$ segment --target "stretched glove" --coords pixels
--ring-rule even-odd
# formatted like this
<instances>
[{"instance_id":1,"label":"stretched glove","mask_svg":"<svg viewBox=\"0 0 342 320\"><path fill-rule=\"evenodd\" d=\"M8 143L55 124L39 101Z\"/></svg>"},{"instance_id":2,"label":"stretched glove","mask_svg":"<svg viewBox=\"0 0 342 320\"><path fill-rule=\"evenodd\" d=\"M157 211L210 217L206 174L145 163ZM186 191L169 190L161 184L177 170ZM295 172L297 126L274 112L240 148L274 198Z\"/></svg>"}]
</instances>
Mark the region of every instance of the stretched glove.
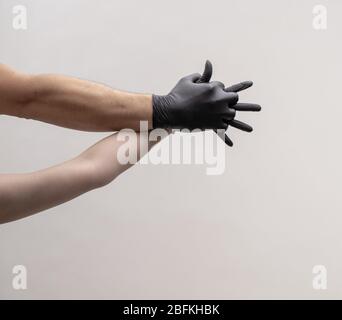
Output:
<instances>
[{"instance_id":1,"label":"stretched glove","mask_svg":"<svg viewBox=\"0 0 342 320\"><path fill-rule=\"evenodd\" d=\"M203 130L208 129L227 129L229 124L245 131L251 131L251 127L245 124L238 122L234 119L237 110L252 111L260 111L260 106L252 104L237 104L238 98L237 92L251 84L239 84L229 88L225 89L221 82L209 82L212 74L212 66L208 60L202 77L198 73L187 76L181 79L169 94L163 96L157 95L153 95L153 128L186 128L192 130L198 128ZM231 146L231 141L227 136L226 143Z\"/></svg>"},{"instance_id":2,"label":"stretched glove","mask_svg":"<svg viewBox=\"0 0 342 320\"><path fill-rule=\"evenodd\" d=\"M227 130L229 125L238 129L248 132L252 132L253 128L247 124L240 121L234 119L237 111L260 111L261 109L260 105L248 103L238 103L229 107L234 110L234 114L233 119L229 120L227 124L229 124L225 130ZM216 82L222 87L225 92L234 92L236 93L244 90L249 88L253 85L253 81L245 81L240 83L233 85L227 88L225 88L224 84L220 82ZM209 82L211 78L212 74L212 70L213 70L211 62L208 59L206 62L204 71L201 77L197 82L202 83ZM226 133L224 136L219 135L228 146L232 147L233 143ZM214 131L217 132L216 128Z\"/></svg>"}]
</instances>

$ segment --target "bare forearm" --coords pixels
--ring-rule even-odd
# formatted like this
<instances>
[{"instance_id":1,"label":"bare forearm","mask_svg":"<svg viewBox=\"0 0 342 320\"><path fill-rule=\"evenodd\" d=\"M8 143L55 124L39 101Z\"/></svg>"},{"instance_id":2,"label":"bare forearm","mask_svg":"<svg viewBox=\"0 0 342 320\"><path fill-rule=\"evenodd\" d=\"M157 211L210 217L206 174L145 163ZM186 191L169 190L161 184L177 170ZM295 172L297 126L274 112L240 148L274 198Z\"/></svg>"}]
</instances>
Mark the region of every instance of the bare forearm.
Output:
<instances>
[{"instance_id":1,"label":"bare forearm","mask_svg":"<svg viewBox=\"0 0 342 320\"><path fill-rule=\"evenodd\" d=\"M91 168L86 162L76 159L60 165L33 173L25 174L8 174L0 175L0 223L4 223L22 218L52 207L72 199L87 191L91 190L89 173Z\"/></svg>"},{"instance_id":2,"label":"bare forearm","mask_svg":"<svg viewBox=\"0 0 342 320\"><path fill-rule=\"evenodd\" d=\"M37 76L32 76L31 81L34 93L33 99L27 106L24 112L24 116L29 118L46 122L69 128L87 131L114 131L126 128L139 129L139 121L143 120L151 122L152 108L152 101L150 95L137 94L117 91L103 85L91 82L63 76L55 75L39 75Z\"/></svg>"},{"instance_id":3,"label":"bare forearm","mask_svg":"<svg viewBox=\"0 0 342 320\"><path fill-rule=\"evenodd\" d=\"M68 201L89 191L103 186L109 183L121 173L129 168L134 163L122 164L118 161L117 153L121 145L128 142L119 141L118 134L113 134L99 142L74 159L54 167L33 173L26 174L0 175L0 223L4 223L23 218L38 212L51 208ZM137 134L138 145L135 144L136 139L130 139L132 146L137 151L138 159L145 154L140 152L140 142L147 143L147 147L146 151L150 150L156 142L148 142L147 137L148 136ZM136 135L133 131L130 135Z\"/></svg>"},{"instance_id":4,"label":"bare forearm","mask_svg":"<svg viewBox=\"0 0 342 320\"><path fill-rule=\"evenodd\" d=\"M0 95L0 113L41 121L73 129L88 131L114 131L126 128L131 128L139 131L139 121L143 120L148 121L150 129L152 125L152 96L147 94L138 94L119 91L98 83L88 81L60 75L25 75L12 70L0 64L0 93L6 91L6 95Z\"/></svg>"}]
</instances>

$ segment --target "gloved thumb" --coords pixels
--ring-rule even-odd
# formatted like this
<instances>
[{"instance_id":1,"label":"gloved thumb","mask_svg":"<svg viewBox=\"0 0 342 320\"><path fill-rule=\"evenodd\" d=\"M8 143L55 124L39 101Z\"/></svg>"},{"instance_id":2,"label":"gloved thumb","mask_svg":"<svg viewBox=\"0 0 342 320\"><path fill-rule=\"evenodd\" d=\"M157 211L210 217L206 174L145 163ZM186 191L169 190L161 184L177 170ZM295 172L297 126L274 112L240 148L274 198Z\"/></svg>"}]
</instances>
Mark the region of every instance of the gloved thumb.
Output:
<instances>
[{"instance_id":1,"label":"gloved thumb","mask_svg":"<svg viewBox=\"0 0 342 320\"><path fill-rule=\"evenodd\" d=\"M203 73L199 80L198 79L197 83L206 83L210 81L212 75L213 69L212 64L208 59L205 64L205 68Z\"/></svg>"}]
</instances>

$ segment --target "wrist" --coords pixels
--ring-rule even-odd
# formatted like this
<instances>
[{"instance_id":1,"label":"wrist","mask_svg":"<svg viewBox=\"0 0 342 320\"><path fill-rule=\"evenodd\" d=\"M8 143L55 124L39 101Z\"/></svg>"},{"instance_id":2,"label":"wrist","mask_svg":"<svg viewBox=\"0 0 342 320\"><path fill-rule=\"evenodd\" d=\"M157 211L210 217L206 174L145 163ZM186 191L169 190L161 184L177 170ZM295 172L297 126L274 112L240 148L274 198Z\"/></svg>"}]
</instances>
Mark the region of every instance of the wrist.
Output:
<instances>
[{"instance_id":1,"label":"wrist","mask_svg":"<svg viewBox=\"0 0 342 320\"><path fill-rule=\"evenodd\" d=\"M152 117L153 113L152 102L152 98L151 94L130 93L124 92L120 94L121 102L120 106L122 106L121 110L122 114L126 121L125 125L120 127L120 129L126 128L130 128L136 131L140 131L141 127L141 121L148 122L148 129L152 129Z\"/></svg>"},{"instance_id":2,"label":"wrist","mask_svg":"<svg viewBox=\"0 0 342 320\"><path fill-rule=\"evenodd\" d=\"M170 121L170 111L172 104L170 97L167 95L157 95L153 94L152 97L153 119L153 128L169 128L173 125Z\"/></svg>"}]
</instances>

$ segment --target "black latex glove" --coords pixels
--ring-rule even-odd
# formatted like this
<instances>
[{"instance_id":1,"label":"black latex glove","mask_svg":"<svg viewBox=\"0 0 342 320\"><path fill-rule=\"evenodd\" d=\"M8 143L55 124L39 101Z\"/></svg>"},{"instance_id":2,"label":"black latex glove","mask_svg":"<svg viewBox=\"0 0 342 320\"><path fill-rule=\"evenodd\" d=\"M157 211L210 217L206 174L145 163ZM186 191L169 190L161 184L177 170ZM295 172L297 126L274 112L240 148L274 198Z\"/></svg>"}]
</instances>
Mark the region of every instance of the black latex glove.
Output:
<instances>
[{"instance_id":1,"label":"black latex glove","mask_svg":"<svg viewBox=\"0 0 342 320\"><path fill-rule=\"evenodd\" d=\"M191 130L199 128L203 130L208 129L227 129L229 124L245 131L251 131L251 127L238 121L234 120L236 110L256 111L260 111L260 106L252 104L237 104L238 98L237 92L244 89L250 85L250 83L241 84L225 89L221 82L209 82L212 74L212 64L207 60L205 70L202 76L198 73L190 75L181 79L168 95L163 96L153 95L153 128L187 128ZM226 144L232 145L231 141L226 135Z\"/></svg>"},{"instance_id":2,"label":"black latex glove","mask_svg":"<svg viewBox=\"0 0 342 320\"><path fill-rule=\"evenodd\" d=\"M234 119L237 111L260 111L261 109L260 105L248 103L237 103L228 107L233 110L234 115L231 119L227 121L227 128L224 129L227 130L229 125L238 129L248 132L252 132L253 128L247 124L240 121ZM234 92L236 93L249 88L253 85L253 81L246 81L233 85L227 88L224 88L224 84L220 82L213 82L221 86L222 89L226 92ZM209 83L212 75L213 70L211 62L208 59L206 62L204 71L201 77L197 82L200 83ZM225 142L229 146L233 146L232 140L225 134L224 138L220 135L219 135ZM214 131L217 132L217 130Z\"/></svg>"},{"instance_id":3,"label":"black latex glove","mask_svg":"<svg viewBox=\"0 0 342 320\"><path fill-rule=\"evenodd\" d=\"M235 92L225 92L220 84L216 82L208 83L198 83L201 77L200 73L195 73L179 80L179 81L169 94L163 96L157 95L153 95L153 128L186 128L192 130L197 128L204 129L227 129L227 121L233 119L235 112L233 109L229 109L228 106L237 104L238 96Z\"/></svg>"}]
</instances>

